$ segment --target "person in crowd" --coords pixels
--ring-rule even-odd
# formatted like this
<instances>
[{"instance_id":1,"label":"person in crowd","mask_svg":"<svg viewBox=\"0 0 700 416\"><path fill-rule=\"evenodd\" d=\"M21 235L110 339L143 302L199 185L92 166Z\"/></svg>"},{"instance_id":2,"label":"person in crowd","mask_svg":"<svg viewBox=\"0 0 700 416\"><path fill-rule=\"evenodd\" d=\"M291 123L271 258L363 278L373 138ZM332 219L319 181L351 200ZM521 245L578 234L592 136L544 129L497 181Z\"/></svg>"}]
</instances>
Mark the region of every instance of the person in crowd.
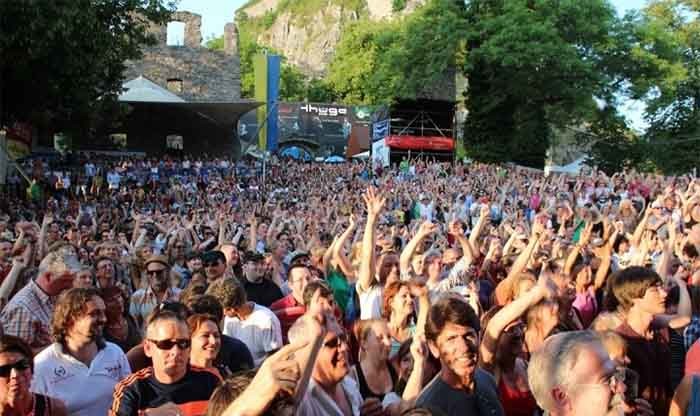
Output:
<instances>
[{"instance_id":1,"label":"person in crowd","mask_svg":"<svg viewBox=\"0 0 700 416\"><path fill-rule=\"evenodd\" d=\"M390 358L394 358L397 353L401 343L413 337L416 332L416 328L424 328L425 322L430 305L427 286L416 282L395 281L389 284L385 287L383 295L383 310L382 317L387 320L390 333L391 346L390 351ZM418 306L419 314L415 323L410 320L415 316L414 297L418 299Z\"/></svg>"},{"instance_id":2,"label":"person in crowd","mask_svg":"<svg viewBox=\"0 0 700 416\"><path fill-rule=\"evenodd\" d=\"M51 344L51 320L54 313L54 307L57 297L64 291L72 287L75 276L81 269L74 246L65 244L48 253L42 260L39 266L37 277L31 281L15 295L0 313L0 318L6 334L16 336L22 339L30 345L35 353L40 351Z\"/></svg>"},{"instance_id":3,"label":"person in crowd","mask_svg":"<svg viewBox=\"0 0 700 416\"><path fill-rule=\"evenodd\" d=\"M144 349L147 356L152 359L152 365L133 374L119 383L114 389L112 405L109 411L110 416L135 416L143 414L163 414L189 416L198 416L206 413L209 398L221 380L219 375L207 369L202 369L190 366L191 337L186 321L174 312L156 309L148 319L146 327L146 338L144 342Z\"/></svg>"},{"instance_id":4,"label":"person in crowd","mask_svg":"<svg viewBox=\"0 0 700 416\"><path fill-rule=\"evenodd\" d=\"M254 368L253 358L247 346L241 340L222 334L221 335L221 347L214 363L218 367L225 367L223 372L233 374ZM224 318L223 309L220 303L214 296L208 295L203 295L192 299L185 305L195 314L202 314L214 317L217 323L222 323Z\"/></svg>"},{"instance_id":5,"label":"person in crowd","mask_svg":"<svg viewBox=\"0 0 700 416\"><path fill-rule=\"evenodd\" d=\"M126 309L126 297L123 291L119 287L114 286L107 288L99 289L99 294L105 304L105 313L107 320L104 327L104 336L105 340L117 345L126 353L137 345L141 343L142 337L141 332L136 322Z\"/></svg>"},{"instance_id":6,"label":"person in crowd","mask_svg":"<svg viewBox=\"0 0 700 416\"><path fill-rule=\"evenodd\" d=\"M463 299L456 296L447 296L431 306L426 323L425 334L431 354L440 360L442 367L438 376L424 390L416 400L417 405L436 409L448 416L467 414L474 415L505 415L504 411L499 399L497 385L492 375L477 366L479 355L479 321L474 311Z\"/></svg>"},{"instance_id":7,"label":"person in crowd","mask_svg":"<svg viewBox=\"0 0 700 416\"><path fill-rule=\"evenodd\" d=\"M654 270L637 266L632 266L619 272L613 283L613 292L625 313L626 319L616 332L624 338L627 344L627 352L630 359L630 368L639 374L638 390L640 396L651 403L655 414L667 414L673 393L670 376L671 356L668 344L662 340L661 335L656 328L684 326L690 322L691 305L689 295L684 282L676 277L675 283L681 288L678 315L665 315L667 292L662 279Z\"/></svg>"},{"instance_id":8,"label":"person in crowd","mask_svg":"<svg viewBox=\"0 0 700 416\"><path fill-rule=\"evenodd\" d=\"M275 313L281 324L283 338L286 342L288 331L297 319L305 313L306 309L304 305L304 290L312 277L308 267L302 264L294 264L287 270L287 281L291 290L290 294L274 302L270 306L270 310Z\"/></svg>"},{"instance_id":9,"label":"person in crowd","mask_svg":"<svg viewBox=\"0 0 700 416\"><path fill-rule=\"evenodd\" d=\"M208 285L218 281L224 277L227 269L225 255L220 251L216 250L214 251L210 251L203 254L201 260L202 266L205 271Z\"/></svg>"},{"instance_id":10,"label":"person in crowd","mask_svg":"<svg viewBox=\"0 0 700 416\"><path fill-rule=\"evenodd\" d=\"M95 287L94 280L95 282L95 277L91 266L83 265L80 270L76 275L75 279L73 283L73 287L80 288L90 288Z\"/></svg>"},{"instance_id":11,"label":"person in crowd","mask_svg":"<svg viewBox=\"0 0 700 416\"><path fill-rule=\"evenodd\" d=\"M68 416L65 405L61 400L30 391L30 387L33 375L33 352L30 346L20 338L9 335L0 335L0 415L25 416Z\"/></svg>"},{"instance_id":12,"label":"person in crowd","mask_svg":"<svg viewBox=\"0 0 700 416\"><path fill-rule=\"evenodd\" d=\"M224 320L223 334L237 338L244 342L252 354L255 365L259 366L268 354L277 350L283 345L281 327L278 319L270 310L247 299L246 293L242 285L231 279L225 279L216 282L210 286L207 293L215 297L223 306Z\"/></svg>"},{"instance_id":13,"label":"person in crowd","mask_svg":"<svg viewBox=\"0 0 700 416\"><path fill-rule=\"evenodd\" d=\"M112 402L112 394L116 384L127 377L131 372L125 353L116 345L103 340L103 331L106 321L105 306L96 289L73 288L61 294L56 304L51 324L52 335L55 342L38 354L34 360L34 376L32 386L33 392L60 399L65 403L68 413L72 415L90 415L107 414Z\"/></svg>"},{"instance_id":14,"label":"person in crowd","mask_svg":"<svg viewBox=\"0 0 700 416\"><path fill-rule=\"evenodd\" d=\"M104 256L96 259L95 262L95 266L96 270L95 274L96 288L107 288L111 287L116 286L116 271L114 261L109 257Z\"/></svg>"},{"instance_id":15,"label":"person in crowd","mask_svg":"<svg viewBox=\"0 0 700 416\"><path fill-rule=\"evenodd\" d=\"M170 266L165 256L159 255L153 255L145 263L145 271L148 277L148 287L144 289L140 289L132 295L129 308L129 313L139 325L142 329L146 319L158 304L168 301L178 301L180 292L179 289L169 287L169 278Z\"/></svg>"},{"instance_id":16,"label":"person in crowd","mask_svg":"<svg viewBox=\"0 0 700 416\"><path fill-rule=\"evenodd\" d=\"M265 277L263 270L264 267L263 256L254 252L246 252L244 256L243 272L244 278L242 282L248 299L264 307L269 307L275 302L283 298L283 294L279 286L271 280Z\"/></svg>"},{"instance_id":17,"label":"person in crowd","mask_svg":"<svg viewBox=\"0 0 700 416\"><path fill-rule=\"evenodd\" d=\"M612 405L614 396L624 391L623 380L613 361L611 360L597 334L591 331L570 331L554 335L547 339L541 349L533 353L527 370L530 388L539 406L546 412L554 416L567 415L577 415L605 416L622 413Z\"/></svg>"},{"instance_id":18,"label":"person in crowd","mask_svg":"<svg viewBox=\"0 0 700 416\"><path fill-rule=\"evenodd\" d=\"M190 366L209 369L213 372L219 373L220 377L229 375L226 367L216 368L215 362L221 349L221 335L218 324L214 316L201 314L194 314L188 318L187 322L190 330L192 343L190 357Z\"/></svg>"},{"instance_id":19,"label":"person in crowd","mask_svg":"<svg viewBox=\"0 0 700 416\"><path fill-rule=\"evenodd\" d=\"M387 324L383 319L359 321L356 326L356 337L359 343L359 359L357 365L354 367L360 391L363 398L375 398L382 402L386 396L394 391L398 379L398 375L389 359L392 343L391 335Z\"/></svg>"}]
</instances>

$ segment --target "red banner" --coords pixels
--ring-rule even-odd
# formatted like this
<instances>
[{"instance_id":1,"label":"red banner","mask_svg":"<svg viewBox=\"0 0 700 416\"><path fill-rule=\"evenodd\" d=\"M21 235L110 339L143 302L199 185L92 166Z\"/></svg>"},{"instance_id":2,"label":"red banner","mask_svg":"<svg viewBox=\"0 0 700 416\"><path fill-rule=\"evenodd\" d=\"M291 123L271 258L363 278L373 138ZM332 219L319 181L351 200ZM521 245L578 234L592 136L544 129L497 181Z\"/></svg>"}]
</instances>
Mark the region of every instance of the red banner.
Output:
<instances>
[{"instance_id":1,"label":"red banner","mask_svg":"<svg viewBox=\"0 0 700 416\"><path fill-rule=\"evenodd\" d=\"M454 139L450 137L436 136L391 135L387 137L385 142L390 148L400 150L423 151L445 151L450 152L454 151L455 147Z\"/></svg>"}]
</instances>

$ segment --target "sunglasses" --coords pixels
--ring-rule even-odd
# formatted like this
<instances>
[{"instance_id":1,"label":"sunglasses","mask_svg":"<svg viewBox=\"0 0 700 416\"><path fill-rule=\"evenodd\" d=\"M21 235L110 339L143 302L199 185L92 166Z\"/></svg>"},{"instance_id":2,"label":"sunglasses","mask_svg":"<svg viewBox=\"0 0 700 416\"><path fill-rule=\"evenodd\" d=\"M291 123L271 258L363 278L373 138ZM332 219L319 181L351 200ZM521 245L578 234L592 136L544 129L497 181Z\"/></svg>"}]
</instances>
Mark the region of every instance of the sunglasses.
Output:
<instances>
[{"instance_id":1,"label":"sunglasses","mask_svg":"<svg viewBox=\"0 0 700 416\"><path fill-rule=\"evenodd\" d=\"M339 347L341 343L348 345L348 338L346 334L339 334L338 336L324 343L324 347L331 349L335 349Z\"/></svg>"},{"instance_id":2,"label":"sunglasses","mask_svg":"<svg viewBox=\"0 0 700 416\"><path fill-rule=\"evenodd\" d=\"M10 376L12 369L19 371L24 371L30 368L30 363L28 359L22 359L14 363L0 366L0 378L7 378Z\"/></svg>"},{"instance_id":3,"label":"sunglasses","mask_svg":"<svg viewBox=\"0 0 700 416\"><path fill-rule=\"evenodd\" d=\"M148 339L148 341L154 344L158 349L168 351L172 349L175 345L181 350L186 350L190 348L191 344L191 339L162 340L156 340Z\"/></svg>"},{"instance_id":4,"label":"sunglasses","mask_svg":"<svg viewBox=\"0 0 700 416\"><path fill-rule=\"evenodd\" d=\"M167 269L161 269L159 270L148 270L147 269L146 274L150 276L158 275L162 275L165 271Z\"/></svg>"}]
</instances>

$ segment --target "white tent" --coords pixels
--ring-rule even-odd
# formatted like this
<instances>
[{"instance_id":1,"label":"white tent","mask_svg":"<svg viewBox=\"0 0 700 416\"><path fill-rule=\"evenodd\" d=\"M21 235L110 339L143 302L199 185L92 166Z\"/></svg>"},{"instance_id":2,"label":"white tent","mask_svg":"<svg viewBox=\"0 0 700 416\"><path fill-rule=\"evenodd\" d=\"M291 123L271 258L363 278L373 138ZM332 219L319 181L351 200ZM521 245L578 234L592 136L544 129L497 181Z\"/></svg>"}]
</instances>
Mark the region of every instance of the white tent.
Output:
<instances>
[{"instance_id":1,"label":"white tent","mask_svg":"<svg viewBox=\"0 0 700 416\"><path fill-rule=\"evenodd\" d=\"M352 156L352 159L366 160L369 159L370 155L369 149L368 151L362 152Z\"/></svg>"},{"instance_id":2,"label":"white tent","mask_svg":"<svg viewBox=\"0 0 700 416\"><path fill-rule=\"evenodd\" d=\"M186 102L185 100L173 93L142 76L139 77L124 83L123 87L127 90L119 96L119 101L126 102L147 102L170 103L182 103Z\"/></svg>"},{"instance_id":3,"label":"white tent","mask_svg":"<svg viewBox=\"0 0 700 416\"><path fill-rule=\"evenodd\" d=\"M565 173L575 175L579 174L582 169L587 166L585 162L588 156L583 156L578 159L566 165L559 166L557 165L549 165L545 166L545 175L549 175L549 173Z\"/></svg>"}]
</instances>

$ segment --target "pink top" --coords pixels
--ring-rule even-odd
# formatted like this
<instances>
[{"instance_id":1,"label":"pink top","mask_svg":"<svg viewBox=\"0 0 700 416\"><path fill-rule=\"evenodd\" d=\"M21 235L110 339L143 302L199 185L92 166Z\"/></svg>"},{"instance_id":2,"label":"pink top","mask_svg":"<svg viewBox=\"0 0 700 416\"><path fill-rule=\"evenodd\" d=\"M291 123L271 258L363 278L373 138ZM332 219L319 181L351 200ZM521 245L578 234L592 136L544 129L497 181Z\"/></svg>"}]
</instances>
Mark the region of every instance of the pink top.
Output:
<instances>
[{"instance_id":1,"label":"pink top","mask_svg":"<svg viewBox=\"0 0 700 416\"><path fill-rule=\"evenodd\" d=\"M591 286L586 292L577 294L572 306L577 309L581 318L583 324L585 328L588 328L596 316L597 312L597 301L595 295L595 289Z\"/></svg>"}]
</instances>

